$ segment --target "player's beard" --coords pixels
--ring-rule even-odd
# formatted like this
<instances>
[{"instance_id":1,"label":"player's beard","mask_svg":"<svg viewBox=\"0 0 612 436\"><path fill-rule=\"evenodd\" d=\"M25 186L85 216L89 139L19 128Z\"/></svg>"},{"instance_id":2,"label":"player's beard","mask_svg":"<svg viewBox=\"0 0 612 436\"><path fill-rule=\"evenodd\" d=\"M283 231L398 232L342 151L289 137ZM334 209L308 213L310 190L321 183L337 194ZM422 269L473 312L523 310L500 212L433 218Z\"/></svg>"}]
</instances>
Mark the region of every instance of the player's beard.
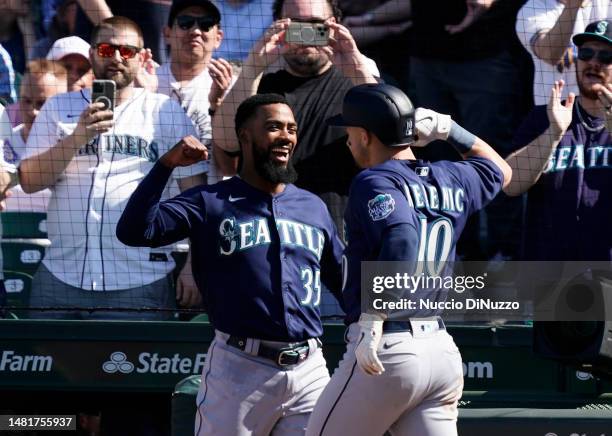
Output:
<instances>
[{"instance_id":1,"label":"player's beard","mask_svg":"<svg viewBox=\"0 0 612 436\"><path fill-rule=\"evenodd\" d=\"M255 141L252 144L252 150L255 170L262 178L271 183L277 184L278 183L294 183L297 179L297 173L294 167L291 159L292 155L290 155L286 166L279 165L272 161L271 156L272 147L283 144L274 143L269 145L265 151L259 151L264 149L264 147L260 147Z\"/></svg>"}]
</instances>

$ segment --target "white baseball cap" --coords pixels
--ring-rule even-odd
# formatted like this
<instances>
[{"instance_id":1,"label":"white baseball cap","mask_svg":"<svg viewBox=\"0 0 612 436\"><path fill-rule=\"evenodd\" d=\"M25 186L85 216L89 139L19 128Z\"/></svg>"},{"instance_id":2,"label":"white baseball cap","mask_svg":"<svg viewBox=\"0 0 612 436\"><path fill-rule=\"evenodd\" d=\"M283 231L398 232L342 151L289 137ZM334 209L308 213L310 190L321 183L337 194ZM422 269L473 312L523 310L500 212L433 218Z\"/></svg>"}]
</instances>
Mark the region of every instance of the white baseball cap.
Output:
<instances>
[{"instance_id":1,"label":"white baseball cap","mask_svg":"<svg viewBox=\"0 0 612 436\"><path fill-rule=\"evenodd\" d=\"M71 36L56 40L46 56L47 59L56 61L60 60L66 56L72 54L77 54L82 56L89 60L89 53L90 45L85 41L79 37L75 36Z\"/></svg>"}]
</instances>

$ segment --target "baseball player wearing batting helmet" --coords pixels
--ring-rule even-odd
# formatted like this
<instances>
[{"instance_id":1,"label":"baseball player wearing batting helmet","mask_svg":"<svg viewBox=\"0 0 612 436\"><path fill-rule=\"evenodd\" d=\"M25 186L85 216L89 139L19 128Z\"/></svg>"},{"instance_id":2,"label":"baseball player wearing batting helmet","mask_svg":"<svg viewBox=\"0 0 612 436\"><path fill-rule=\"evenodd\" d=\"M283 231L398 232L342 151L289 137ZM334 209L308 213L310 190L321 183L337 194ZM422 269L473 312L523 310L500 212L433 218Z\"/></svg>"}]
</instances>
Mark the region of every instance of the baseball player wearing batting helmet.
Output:
<instances>
[{"instance_id":1,"label":"baseball player wearing batting helmet","mask_svg":"<svg viewBox=\"0 0 612 436\"><path fill-rule=\"evenodd\" d=\"M196 187L168 201L159 202L160 196L173 168L191 164L191 156L201 144L180 143L160 159L133 194L117 227L117 235L122 242L134 246L162 246L187 237L191 239L193 270L198 288L203 291L211 322L217 332L208 352L200 389L197 398L196 435L304 435L308 418L329 377L318 339L323 333L319 313L322 282L340 298L342 244L325 204L316 196L291 184L296 175L290 160L297 141L297 127L293 114L284 97L272 94L262 94L248 98L237 109L235 126L242 150L242 165L240 175L213 185Z\"/></svg>"},{"instance_id":2,"label":"baseball player wearing batting helmet","mask_svg":"<svg viewBox=\"0 0 612 436\"><path fill-rule=\"evenodd\" d=\"M347 269L343 291L347 313L347 352L321 396L309 421L307 435L381 435L387 431L394 435L445 436L456 434L457 404L462 392L463 380L461 356L452 338L446 331L439 312L415 309L409 312L407 321L389 321L385 312L361 312L360 279L361 261L386 261L453 260L457 241L469 214L479 210L501 190L511 177L511 169L490 146L452 121L450 117L427 109L415 109L406 95L393 86L378 84L354 86L345 96L341 117L334 122L347 128L349 149L359 166L366 168L353 181L345 214L345 230L348 241L344 256ZM433 163L416 160L411 149L438 139L447 140L459 150L465 159L460 162L441 161Z\"/></svg>"}]
</instances>

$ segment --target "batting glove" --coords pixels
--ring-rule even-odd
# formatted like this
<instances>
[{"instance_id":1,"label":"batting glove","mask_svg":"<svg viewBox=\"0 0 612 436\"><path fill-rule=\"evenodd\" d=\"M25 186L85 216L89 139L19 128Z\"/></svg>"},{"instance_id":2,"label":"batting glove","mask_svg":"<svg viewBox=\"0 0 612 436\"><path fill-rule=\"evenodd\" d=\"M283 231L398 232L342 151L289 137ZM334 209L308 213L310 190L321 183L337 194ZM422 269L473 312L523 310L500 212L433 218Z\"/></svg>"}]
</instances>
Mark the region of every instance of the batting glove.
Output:
<instances>
[{"instance_id":1,"label":"batting glove","mask_svg":"<svg viewBox=\"0 0 612 436\"><path fill-rule=\"evenodd\" d=\"M435 111L423 108L417 108L415 112L415 126L418 138L417 142L413 144L413 146L422 147L435 140L447 140L450 130L452 121L450 116L437 113Z\"/></svg>"},{"instance_id":2,"label":"batting glove","mask_svg":"<svg viewBox=\"0 0 612 436\"><path fill-rule=\"evenodd\" d=\"M366 374L373 375L381 375L385 370L377 355L377 350L382 336L383 318L378 315L362 313L358 323L361 329L360 341L355 351L357 362L359 366Z\"/></svg>"}]
</instances>

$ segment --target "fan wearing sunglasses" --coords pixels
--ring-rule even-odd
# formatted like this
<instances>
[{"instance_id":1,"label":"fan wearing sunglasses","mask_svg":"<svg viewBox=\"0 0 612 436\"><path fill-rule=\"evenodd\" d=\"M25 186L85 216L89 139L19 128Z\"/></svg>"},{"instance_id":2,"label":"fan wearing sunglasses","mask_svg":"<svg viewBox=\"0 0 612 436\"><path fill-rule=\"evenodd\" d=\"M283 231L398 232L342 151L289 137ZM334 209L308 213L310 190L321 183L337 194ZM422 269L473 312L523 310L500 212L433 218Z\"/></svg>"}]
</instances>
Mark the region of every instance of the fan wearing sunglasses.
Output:
<instances>
[{"instance_id":1,"label":"fan wearing sunglasses","mask_svg":"<svg viewBox=\"0 0 612 436\"><path fill-rule=\"evenodd\" d=\"M51 188L53 201L48 206L48 233L51 245L33 283L30 303L32 307L62 307L56 312L33 311L32 318L97 319L132 319L163 320L172 316L166 311L94 311L87 314L77 311L77 307L116 307L124 309L154 308L169 309L176 307L172 272L175 266L170 247L162 247L146 253L123 245L116 237L115 227L125 205L138 184L167 150L186 136L196 136L193 124L179 105L166 96L135 86L135 78L145 59L142 32L136 23L124 17L114 16L100 22L93 31L89 55L96 79L110 80L116 83L115 104L114 110L105 110L103 103L91 103L91 90L87 89L53 96L47 100L32 127L20 169L22 188L28 193ZM167 198L171 190L184 190L202 183L206 164L199 162L193 165L173 171L171 184L163 195ZM186 305L198 304L198 294L191 296Z\"/></svg>"},{"instance_id":2,"label":"fan wearing sunglasses","mask_svg":"<svg viewBox=\"0 0 612 436\"><path fill-rule=\"evenodd\" d=\"M555 83L548 105L536 106L516 134L515 141L518 150L506 159L513 169L513 179L504 191L510 195L519 195L528 190L527 221L525 227L525 260L592 261L612 261L612 232L609 221L612 211L612 168L609 164L612 145L612 20L599 20L589 24L583 33L574 34L572 41L578 48L576 75L579 94L570 93L566 101L561 98L565 84L562 80Z\"/></svg>"},{"instance_id":3,"label":"fan wearing sunglasses","mask_svg":"<svg viewBox=\"0 0 612 436\"><path fill-rule=\"evenodd\" d=\"M220 47L224 34L221 25L221 14L216 5L208 0L175 0L171 7L167 25L164 29L164 36L169 47L169 60L156 71L159 83L158 92L170 96L180 104L195 124L200 141L208 145L211 143L211 116L221 103L232 83L233 69L231 64L224 59L213 59L214 52ZM209 174L209 179L216 180L215 174ZM215 173L215 167L211 165L211 172Z\"/></svg>"},{"instance_id":4,"label":"fan wearing sunglasses","mask_svg":"<svg viewBox=\"0 0 612 436\"><path fill-rule=\"evenodd\" d=\"M187 111L201 131L201 140L210 141L210 119L207 120L208 125L204 126L192 116L194 112L208 116L209 112L214 112L221 102L232 81L232 66L225 59L213 59L213 52L220 47L223 37L220 12L210 0L174 0L170 11L168 23L164 30L164 35L170 48L170 61L158 70L160 85L159 92L174 96Z\"/></svg>"}]
</instances>

